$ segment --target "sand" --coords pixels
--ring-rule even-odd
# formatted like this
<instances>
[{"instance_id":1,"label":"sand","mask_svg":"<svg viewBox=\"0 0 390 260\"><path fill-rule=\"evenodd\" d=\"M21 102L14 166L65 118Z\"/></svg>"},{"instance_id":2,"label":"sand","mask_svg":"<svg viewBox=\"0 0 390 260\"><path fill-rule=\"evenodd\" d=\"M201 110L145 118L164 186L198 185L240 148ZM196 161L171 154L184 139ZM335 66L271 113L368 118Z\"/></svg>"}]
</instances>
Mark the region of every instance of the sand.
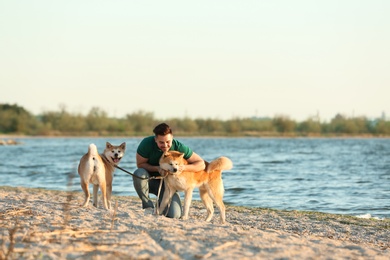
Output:
<instances>
[{"instance_id":1,"label":"sand","mask_svg":"<svg viewBox=\"0 0 390 260\"><path fill-rule=\"evenodd\" d=\"M53 191L38 189L7 187L0 187L0 259L138 259L390 259L390 220L363 219L347 216L312 212L284 211L268 209L227 206L226 217L228 223L221 225L217 208L213 220L209 223L204 221L206 213L202 203L195 201L192 206L189 220L172 219L154 215L149 211L142 210L140 200L134 197L116 196L112 197L113 209L109 211L104 210L100 204L97 209L90 204L87 208L79 207L83 200L83 193L77 192Z\"/></svg>"}]
</instances>

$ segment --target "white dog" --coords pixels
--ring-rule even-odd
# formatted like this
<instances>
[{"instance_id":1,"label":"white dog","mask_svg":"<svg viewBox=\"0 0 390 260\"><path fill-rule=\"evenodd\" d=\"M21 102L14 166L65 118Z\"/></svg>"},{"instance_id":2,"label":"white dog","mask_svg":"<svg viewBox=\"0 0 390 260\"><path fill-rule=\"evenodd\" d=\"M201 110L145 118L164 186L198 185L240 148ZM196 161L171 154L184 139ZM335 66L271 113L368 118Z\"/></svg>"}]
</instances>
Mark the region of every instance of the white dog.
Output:
<instances>
[{"instance_id":1,"label":"white dog","mask_svg":"<svg viewBox=\"0 0 390 260\"><path fill-rule=\"evenodd\" d=\"M85 195L85 200L82 205L83 207L87 206L90 198L89 183L93 183L93 204L96 208L98 205L98 200L97 195L99 187L100 188L102 195L103 208L107 209L111 208L110 200L112 192L113 174L116 166L120 161L124 155L126 148L126 143L123 143L119 146L114 146L107 142L106 147L103 153L99 155L95 144L90 144L89 146L88 153L81 158L78 168L78 172L81 180L81 186Z\"/></svg>"}]
</instances>

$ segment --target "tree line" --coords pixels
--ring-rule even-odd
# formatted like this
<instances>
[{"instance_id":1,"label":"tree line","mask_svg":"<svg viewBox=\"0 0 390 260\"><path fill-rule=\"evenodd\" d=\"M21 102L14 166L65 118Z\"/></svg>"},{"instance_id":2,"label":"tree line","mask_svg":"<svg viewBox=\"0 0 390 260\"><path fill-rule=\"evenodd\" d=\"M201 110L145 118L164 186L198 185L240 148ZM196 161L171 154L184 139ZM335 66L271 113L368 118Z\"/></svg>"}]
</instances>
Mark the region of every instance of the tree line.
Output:
<instances>
[{"instance_id":1,"label":"tree line","mask_svg":"<svg viewBox=\"0 0 390 260\"><path fill-rule=\"evenodd\" d=\"M194 119L188 117L180 118L172 118L165 120L157 119L152 112L139 111L128 114L121 118L109 117L107 113L100 108L94 107L85 115L78 113L69 113L64 106L57 111L48 111L38 115L34 115L19 105L0 104L0 133L37 136L143 136L152 134L152 129L158 124L162 122L168 123L174 131L175 135L198 136L366 136L390 136L390 122L384 118L370 119L363 117L348 117L338 114L329 122L321 122L316 116L300 122L293 120L287 116L276 116L272 118L233 118L229 120L207 119L200 118Z\"/></svg>"}]
</instances>

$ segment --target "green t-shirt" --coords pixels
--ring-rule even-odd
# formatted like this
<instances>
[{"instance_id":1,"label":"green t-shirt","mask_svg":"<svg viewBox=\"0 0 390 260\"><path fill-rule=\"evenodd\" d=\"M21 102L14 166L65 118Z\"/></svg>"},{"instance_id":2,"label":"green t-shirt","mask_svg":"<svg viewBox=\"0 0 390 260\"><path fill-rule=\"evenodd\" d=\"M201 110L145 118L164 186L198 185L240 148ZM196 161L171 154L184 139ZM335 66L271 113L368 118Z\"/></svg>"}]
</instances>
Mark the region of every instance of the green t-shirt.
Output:
<instances>
[{"instance_id":1,"label":"green t-shirt","mask_svg":"<svg viewBox=\"0 0 390 260\"><path fill-rule=\"evenodd\" d=\"M159 165L159 161L163 153L158 147L156 142L155 141L155 136L150 136L145 138L144 138L139 145L137 149L137 153L141 156L148 159L148 162L150 165L157 166ZM173 138L172 145L170 149L171 150L178 151L182 153L184 153L184 158L187 159L191 157L193 153L193 152L190 148L178 141L174 139Z\"/></svg>"}]
</instances>

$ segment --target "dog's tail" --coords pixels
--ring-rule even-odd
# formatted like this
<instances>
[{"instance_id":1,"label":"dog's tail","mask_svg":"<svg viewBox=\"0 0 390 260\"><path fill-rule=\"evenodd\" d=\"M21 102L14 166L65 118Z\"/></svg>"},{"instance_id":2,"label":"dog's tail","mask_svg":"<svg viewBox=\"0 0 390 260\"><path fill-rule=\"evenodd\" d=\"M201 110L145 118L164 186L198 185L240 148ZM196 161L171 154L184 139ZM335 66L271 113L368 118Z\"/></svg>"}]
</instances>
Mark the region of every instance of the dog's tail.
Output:
<instances>
[{"instance_id":1,"label":"dog's tail","mask_svg":"<svg viewBox=\"0 0 390 260\"><path fill-rule=\"evenodd\" d=\"M98 154L97 148L95 144L90 144L88 148L88 152L81 158L78 168L78 171L80 175L83 174L83 175L88 174L92 174L97 169L98 165L98 159L97 159L99 155Z\"/></svg>"},{"instance_id":2,"label":"dog's tail","mask_svg":"<svg viewBox=\"0 0 390 260\"><path fill-rule=\"evenodd\" d=\"M231 160L229 158L225 157L222 156L212 161L207 165L206 170L209 173L215 170L220 170L220 171L224 170L228 170L233 168L233 164Z\"/></svg>"},{"instance_id":3,"label":"dog's tail","mask_svg":"<svg viewBox=\"0 0 390 260\"><path fill-rule=\"evenodd\" d=\"M89 145L88 151L88 155L91 156L97 156L98 154L97 148L95 144L94 145L93 143Z\"/></svg>"},{"instance_id":4,"label":"dog's tail","mask_svg":"<svg viewBox=\"0 0 390 260\"><path fill-rule=\"evenodd\" d=\"M89 166L91 171L94 172L99 168L99 165L97 157L99 156L98 151L96 145L92 143L92 144L89 145L88 152L89 159L90 163Z\"/></svg>"}]
</instances>

